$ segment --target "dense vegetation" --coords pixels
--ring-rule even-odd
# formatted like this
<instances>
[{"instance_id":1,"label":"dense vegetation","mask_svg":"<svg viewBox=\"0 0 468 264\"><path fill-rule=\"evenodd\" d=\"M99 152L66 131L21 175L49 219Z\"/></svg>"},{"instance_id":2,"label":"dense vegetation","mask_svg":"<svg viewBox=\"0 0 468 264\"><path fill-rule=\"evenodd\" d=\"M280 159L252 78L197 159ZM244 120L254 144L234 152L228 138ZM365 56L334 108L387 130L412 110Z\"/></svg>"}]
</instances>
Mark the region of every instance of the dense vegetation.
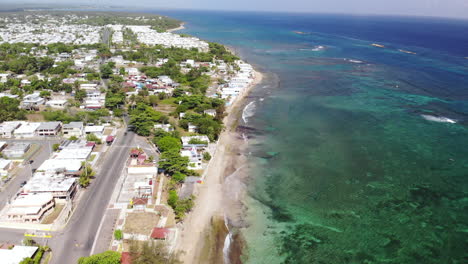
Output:
<instances>
[{"instance_id":1,"label":"dense vegetation","mask_svg":"<svg viewBox=\"0 0 468 264\"><path fill-rule=\"evenodd\" d=\"M97 254L87 257L82 257L78 260L78 264L120 264L121 258L121 254L117 252L113 251L105 251L105 252Z\"/></svg>"},{"instance_id":2,"label":"dense vegetation","mask_svg":"<svg viewBox=\"0 0 468 264\"><path fill-rule=\"evenodd\" d=\"M21 120L25 119L25 111L19 109L19 104L20 104L19 100L7 97L1 97L0 100L0 122L15 120Z\"/></svg>"}]
</instances>

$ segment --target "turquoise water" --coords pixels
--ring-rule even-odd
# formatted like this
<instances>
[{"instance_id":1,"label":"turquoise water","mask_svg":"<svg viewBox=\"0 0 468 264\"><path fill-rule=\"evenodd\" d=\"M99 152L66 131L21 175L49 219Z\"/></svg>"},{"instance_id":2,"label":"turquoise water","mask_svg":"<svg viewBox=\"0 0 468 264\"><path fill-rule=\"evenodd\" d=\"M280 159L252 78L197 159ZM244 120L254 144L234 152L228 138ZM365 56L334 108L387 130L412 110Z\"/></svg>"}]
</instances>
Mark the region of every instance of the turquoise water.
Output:
<instances>
[{"instance_id":1,"label":"turquoise water","mask_svg":"<svg viewBox=\"0 0 468 264\"><path fill-rule=\"evenodd\" d=\"M247 249L242 258L247 263L468 263L468 181L468 121L468 59L468 22L438 19L358 17L344 16L168 11L167 14L188 22L183 32L232 46L245 58L267 74L265 82L256 89L249 100L255 106L249 110L252 115L244 125L254 129L255 133L250 134L251 179L248 183L247 215L248 225L239 228L247 241ZM384 44L386 48L372 47L372 43ZM408 50L417 54L402 53L399 49ZM307 33L298 35L295 30Z\"/></svg>"}]
</instances>

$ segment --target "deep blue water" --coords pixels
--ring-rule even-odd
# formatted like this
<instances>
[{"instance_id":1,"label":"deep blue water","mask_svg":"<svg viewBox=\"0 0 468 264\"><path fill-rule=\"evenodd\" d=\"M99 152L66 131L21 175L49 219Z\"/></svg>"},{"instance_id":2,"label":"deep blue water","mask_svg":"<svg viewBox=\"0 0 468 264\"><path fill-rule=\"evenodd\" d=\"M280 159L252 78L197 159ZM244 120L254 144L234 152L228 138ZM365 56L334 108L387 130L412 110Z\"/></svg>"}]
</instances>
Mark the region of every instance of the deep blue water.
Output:
<instances>
[{"instance_id":1,"label":"deep blue water","mask_svg":"<svg viewBox=\"0 0 468 264\"><path fill-rule=\"evenodd\" d=\"M266 73L266 81L254 90L250 99L251 107L245 111L248 121L244 124L257 130L250 137L251 179L248 183L246 226L238 226L248 243L242 259L247 263L467 263L468 233L468 129L468 29L468 21L433 18L387 17L304 14L251 13L183 11L158 12L187 22L185 33L231 46L245 59ZM374 42L386 48L373 47ZM416 54L403 53L402 49ZM293 33L300 30L306 34Z\"/></svg>"}]
</instances>

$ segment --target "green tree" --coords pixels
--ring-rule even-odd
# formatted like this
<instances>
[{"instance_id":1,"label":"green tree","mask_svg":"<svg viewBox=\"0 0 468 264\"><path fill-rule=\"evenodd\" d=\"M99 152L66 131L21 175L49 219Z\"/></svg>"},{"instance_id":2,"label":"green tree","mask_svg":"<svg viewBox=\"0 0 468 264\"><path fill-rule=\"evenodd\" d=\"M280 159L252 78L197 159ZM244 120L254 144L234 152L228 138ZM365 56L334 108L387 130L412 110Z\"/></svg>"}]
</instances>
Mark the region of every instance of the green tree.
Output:
<instances>
[{"instance_id":1,"label":"green tree","mask_svg":"<svg viewBox=\"0 0 468 264\"><path fill-rule=\"evenodd\" d=\"M83 90L77 90L75 93L75 100L82 102L83 100L87 95L85 91Z\"/></svg>"},{"instance_id":2,"label":"green tree","mask_svg":"<svg viewBox=\"0 0 468 264\"><path fill-rule=\"evenodd\" d=\"M58 143L54 144L53 145L53 151L55 151L59 150L59 148L60 144Z\"/></svg>"},{"instance_id":3,"label":"green tree","mask_svg":"<svg viewBox=\"0 0 468 264\"><path fill-rule=\"evenodd\" d=\"M158 147L161 152L166 152L166 151L174 149L178 151L181 149L182 145L179 139L171 136L165 136L158 141L157 144Z\"/></svg>"},{"instance_id":4,"label":"green tree","mask_svg":"<svg viewBox=\"0 0 468 264\"><path fill-rule=\"evenodd\" d=\"M90 142L95 142L97 144L102 144L102 143L101 139L96 136L95 134L91 133L86 136L86 140Z\"/></svg>"},{"instance_id":5,"label":"green tree","mask_svg":"<svg viewBox=\"0 0 468 264\"><path fill-rule=\"evenodd\" d=\"M172 174L179 172L186 172L189 161L188 157L182 157L180 154L178 149L171 149L161 154L159 163L160 167L166 171L167 173Z\"/></svg>"},{"instance_id":6,"label":"green tree","mask_svg":"<svg viewBox=\"0 0 468 264\"><path fill-rule=\"evenodd\" d=\"M123 236L122 230L118 229L117 228L114 232L114 238L117 240L122 240Z\"/></svg>"},{"instance_id":7,"label":"green tree","mask_svg":"<svg viewBox=\"0 0 468 264\"><path fill-rule=\"evenodd\" d=\"M203 158L205 161L209 161L211 158L211 156L209 152L204 152L203 154Z\"/></svg>"},{"instance_id":8,"label":"green tree","mask_svg":"<svg viewBox=\"0 0 468 264\"><path fill-rule=\"evenodd\" d=\"M183 182L185 180L186 176L186 175L180 172L177 172L172 175L172 179L177 182Z\"/></svg>"},{"instance_id":9,"label":"green tree","mask_svg":"<svg viewBox=\"0 0 468 264\"><path fill-rule=\"evenodd\" d=\"M0 122L25 119L26 115L25 116L25 111L21 109L19 109L19 104L20 104L19 100L13 98L5 97L1 97L0 100Z\"/></svg>"},{"instance_id":10,"label":"green tree","mask_svg":"<svg viewBox=\"0 0 468 264\"><path fill-rule=\"evenodd\" d=\"M90 181L91 177L95 176L95 172L92 170L91 166L87 165L83 162L83 167L84 167L80 175L79 179L79 183L81 187L87 187L90 183Z\"/></svg>"},{"instance_id":11,"label":"green tree","mask_svg":"<svg viewBox=\"0 0 468 264\"><path fill-rule=\"evenodd\" d=\"M82 257L78 260L78 264L120 264L121 258L121 254L117 252L113 251L105 251L105 252L87 257Z\"/></svg>"},{"instance_id":12,"label":"green tree","mask_svg":"<svg viewBox=\"0 0 468 264\"><path fill-rule=\"evenodd\" d=\"M104 64L106 65L102 65L100 68L101 77L105 79L108 79L113 73L112 67L108 64Z\"/></svg>"}]
</instances>

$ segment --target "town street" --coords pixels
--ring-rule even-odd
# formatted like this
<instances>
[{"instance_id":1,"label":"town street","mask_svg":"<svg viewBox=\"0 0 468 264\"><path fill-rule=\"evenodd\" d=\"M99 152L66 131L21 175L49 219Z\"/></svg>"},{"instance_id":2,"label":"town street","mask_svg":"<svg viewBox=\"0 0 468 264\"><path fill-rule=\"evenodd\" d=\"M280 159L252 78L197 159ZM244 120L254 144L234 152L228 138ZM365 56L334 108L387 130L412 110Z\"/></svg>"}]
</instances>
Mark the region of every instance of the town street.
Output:
<instances>
[{"instance_id":1,"label":"town street","mask_svg":"<svg viewBox=\"0 0 468 264\"><path fill-rule=\"evenodd\" d=\"M82 197L66 228L60 232L55 233L49 244L53 252L53 257L50 264L60 264L77 263L78 258L89 255L97 233L102 218L108 205L111 196L118 178L124 167L129 154L130 149L134 146L133 142L135 137L134 133L130 132L126 135L122 132L120 132L114 144L106 155L105 159L98 172L95 179Z\"/></svg>"},{"instance_id":2,"label":"town street","mask_svg":"<svg viewBox=\"0 0 468 264\"><path fill-rule=\"evenodd\" d=\"M12 179L4 186L0 188L0 208L3 208L8 200L12 198L18 191L20 188L20 184L24 181L28 181L30 178L32 173L31 169L37 169L44 161L50 157L53 143L60 143L60 140L17 140L3 139L0 141L4 141L8 143L17 142L26 142L38 145L41 147L30 159L34 162L30 165L26 165L17 172L15 177ZM25 163L29 163L26 160Z\"/></svg>"},{"instance_id":3,"label":"town street","mask_svg":"<svg viewBox=\"0 0 468 264\"><path fill-rule=\"evenodd\" d=\"M33 239L42 244L48 244L54 252L50 264L72 264L77 263L78 258L89 255L97 233L101 221L118 178L123 170L131 148L134 146L135 135L132 131L126 135L121 131L110 149L105 155L104 160L100 167L95 179L87 190L83 193L79 202L68 224L62 231L56 232L51 232L52 238L48 239L37 237ZM21 243L24 238L24 234L27 230L0 228L0 240L3 242L9 242L15 244Z\"/></svg>"}]
</instances>

